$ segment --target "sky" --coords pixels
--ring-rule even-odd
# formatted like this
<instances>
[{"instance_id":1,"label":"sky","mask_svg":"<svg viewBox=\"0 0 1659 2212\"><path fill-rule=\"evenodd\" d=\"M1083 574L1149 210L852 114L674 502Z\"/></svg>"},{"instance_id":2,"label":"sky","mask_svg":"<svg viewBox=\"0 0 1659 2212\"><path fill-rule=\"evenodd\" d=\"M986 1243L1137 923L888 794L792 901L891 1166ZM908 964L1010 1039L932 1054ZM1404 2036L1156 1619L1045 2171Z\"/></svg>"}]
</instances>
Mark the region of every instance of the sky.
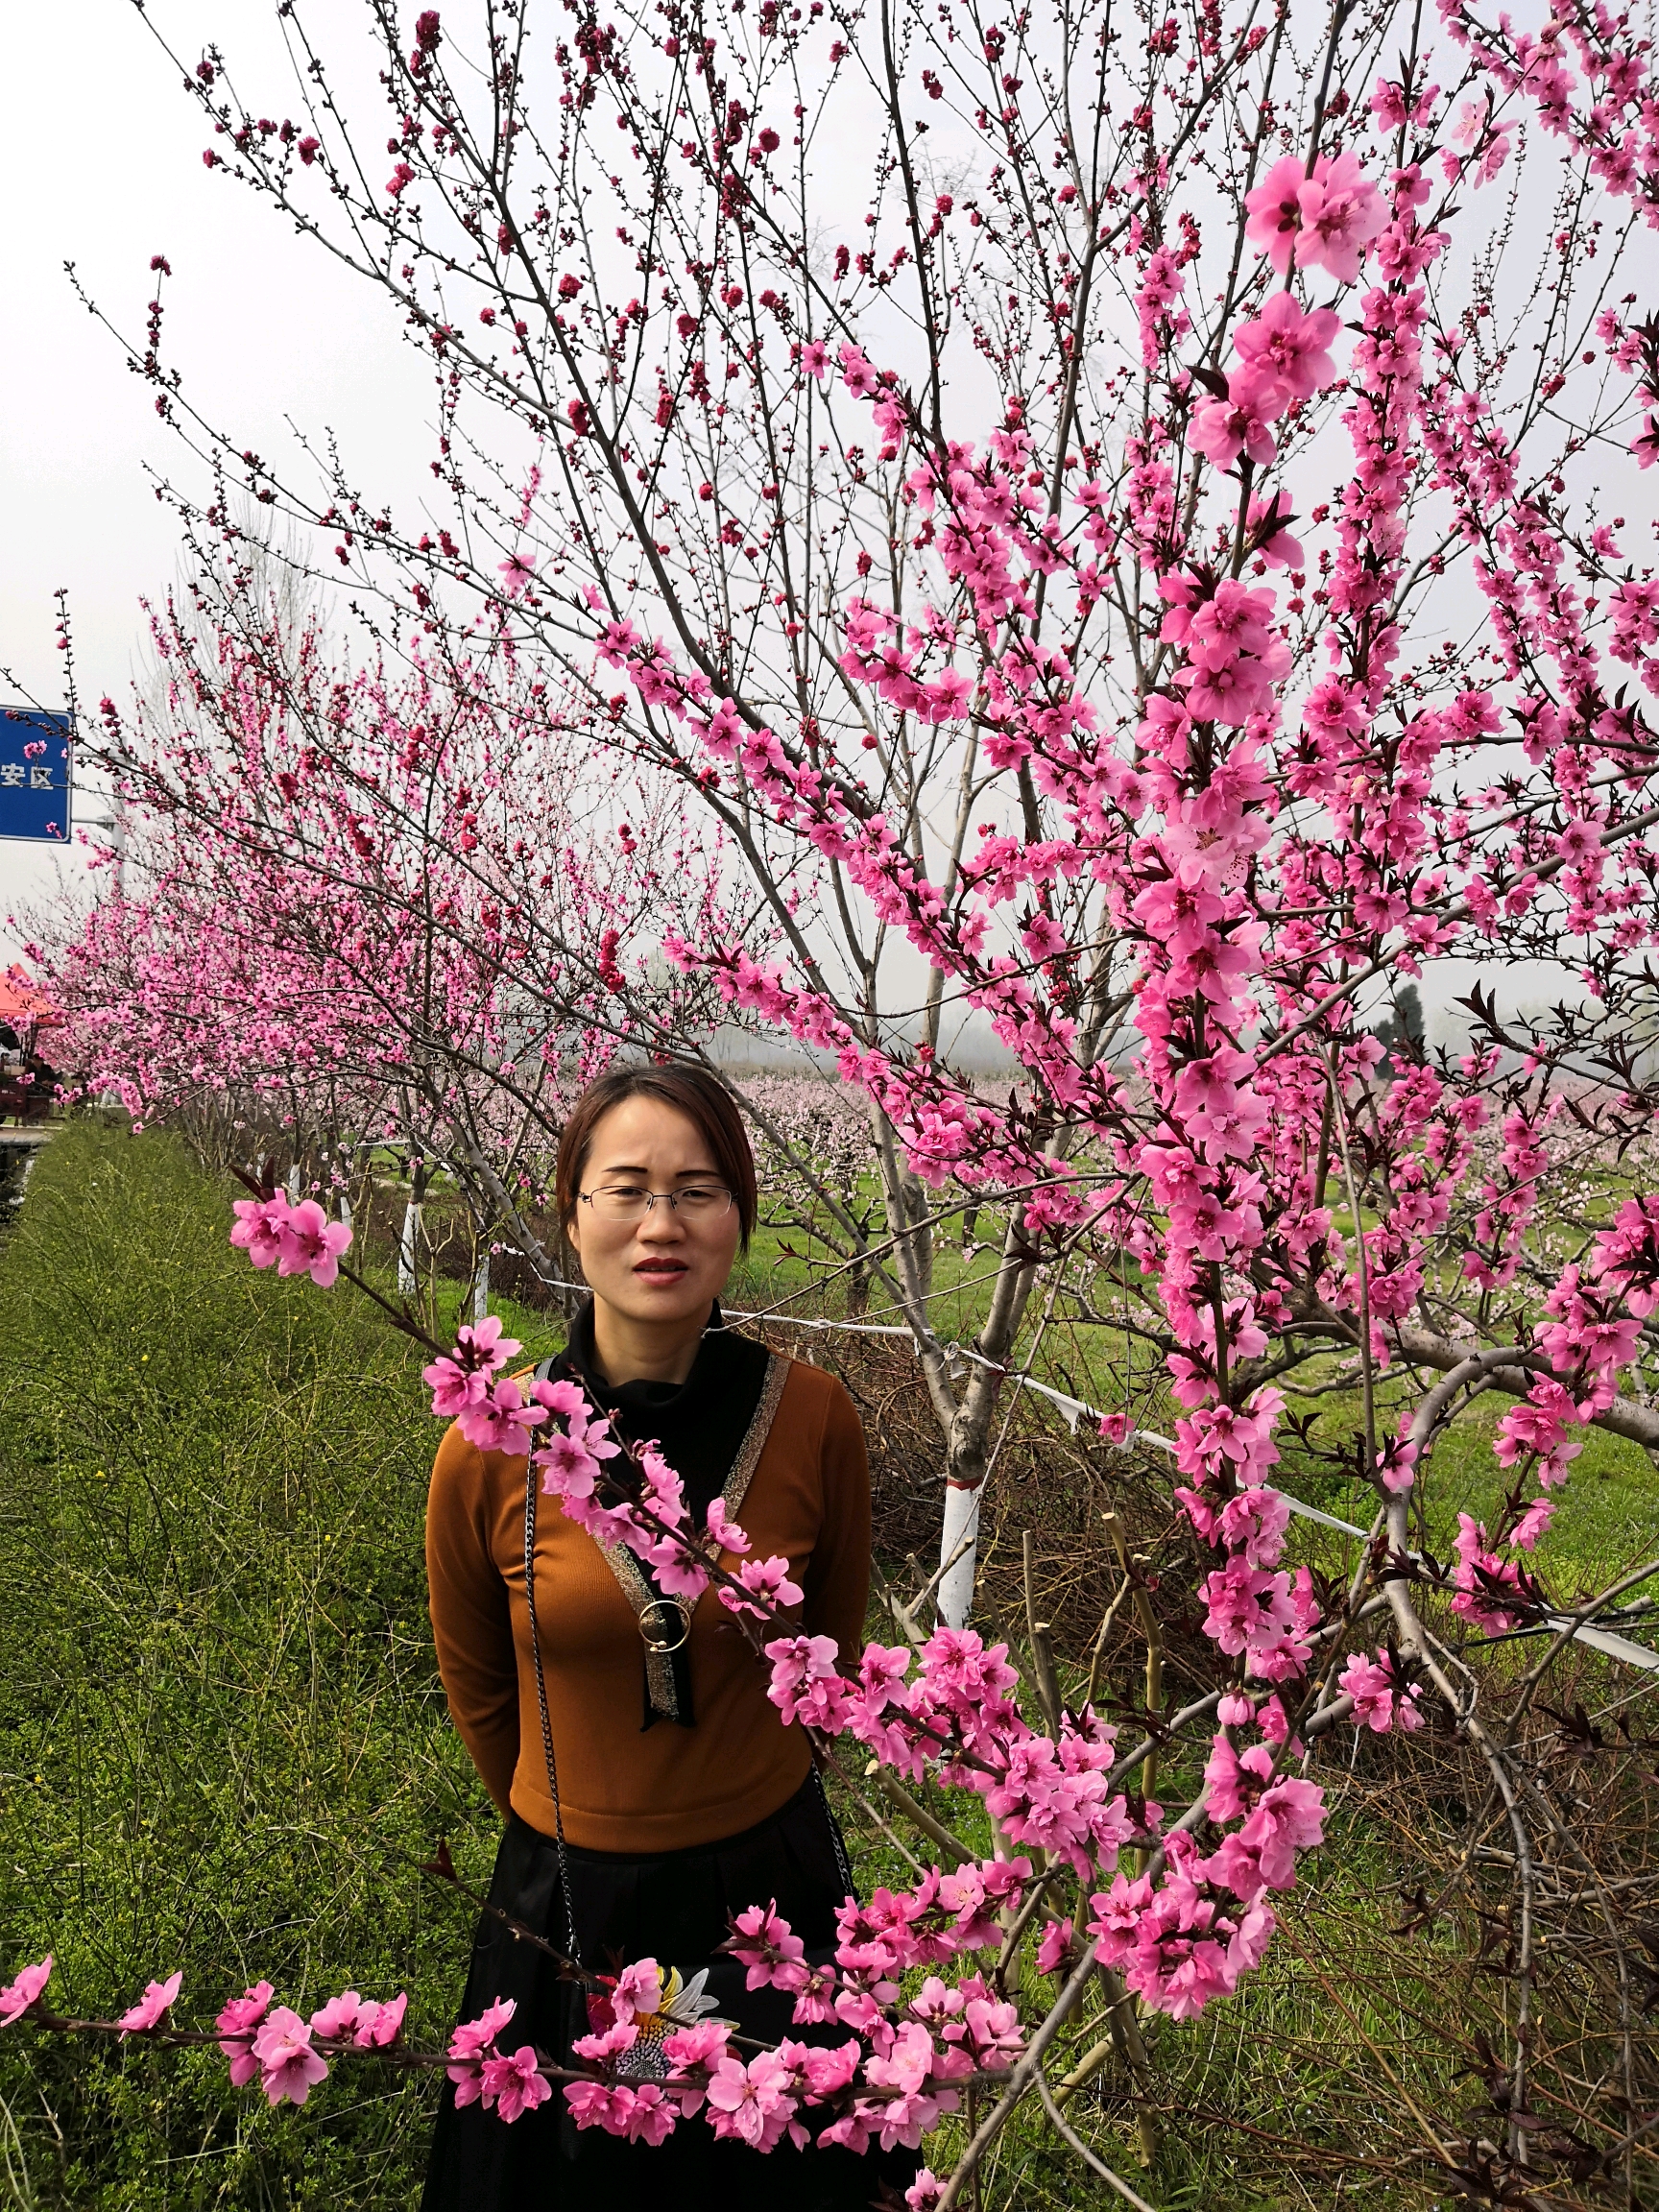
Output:
<instances>
[{"instance_id":1,"label":"sky","mask_svg":"<svg viewBox=\"0 0 1659 2212\"><path fill-rule=\"evenodd\" d=\"M272 0L150 0L144 13L130 0L11 0L4 13L12 99L0 141L0 296L9 307L0 432L0 703L62 704L61 663L54 645L55 589L68 590L83 703L124 694L141 661L145 598L162 597L178 572L178 521L156 495L155 473L173 476L200 495L208 479L155 414L155 392L128 370L120 345L79 302L62 265L72 260L82 283L118 330L141 341L156 253L168 256L164 353L204 413L269 458L285 449L293 423L338 436L355 477L407 509L427 482L431 389L426 367L396 339L382 299L201 157L210 135L148 24L192 67L211 36L256 112L298 112L290 66L276 39ZM19 954L29 907L84 880L84 858L0 841L0 965ZM375 99L361 0L309 0L307 14L330 55L356 56L363 75L346 90ZM1448 973L1428 993L1432 1013L1468 981ZM1507 995L1527 997L1527 978L1514 977Z\"/></svg>"},{"instance_id":2,"label":"sky","mask_svg":"<svg viewBox=\"0 0 1659 2212\"><path fill-rule=\"evenodd\" d=\"M62 265L72 260L85 288L120 331L141 341L156 252L169 257L164 350L185 373L187 395L264 454L281 448L286 416L316 432L331 426L375 483L402 492L425 472L429 383L413 354L394 344L378 299L292 234L272 212L201 160L209 135L132 0L11 0L4 12L11 99L0 142L0 297L8 305L0 428L0 704L62 705L61 663L54 644L55 589L68 589L81 697L88 705L130 685L144 635L143 598L163 595L178 571L178 523L155 494L154 469L202 488L206 479L155 415L155 392L128 370L119 344L78 303ZM149 0L148 19L192 65L209 35L279 116L296 105L267 0ZM84 873L80 858L0 841L0 963L16 956L20 939L5 919ZM356 0L327 0L310 11L320 28L362 22Z\"/></svg>"}]
</instances>

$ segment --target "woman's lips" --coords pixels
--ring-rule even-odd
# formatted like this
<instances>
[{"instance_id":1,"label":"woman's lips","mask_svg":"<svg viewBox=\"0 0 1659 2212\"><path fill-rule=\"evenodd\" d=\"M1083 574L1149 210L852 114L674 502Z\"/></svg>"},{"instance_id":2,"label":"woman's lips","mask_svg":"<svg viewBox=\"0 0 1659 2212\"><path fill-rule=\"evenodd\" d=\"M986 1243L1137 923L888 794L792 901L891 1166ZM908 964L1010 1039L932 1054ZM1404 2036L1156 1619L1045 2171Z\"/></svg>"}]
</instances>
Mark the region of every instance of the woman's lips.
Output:
<instances>
[{"instance_id":1,"label":"woman's lips","mask_svg":"<svg viewBox=\"0 0 1659 2212\"><path fill-rule=\"evenodd\" d=\"M684 1262L663 1260L643 1262L637 1264L634 1271L637 1275L671 1279L688 1271Z\"/></svg>"}]
</instances>

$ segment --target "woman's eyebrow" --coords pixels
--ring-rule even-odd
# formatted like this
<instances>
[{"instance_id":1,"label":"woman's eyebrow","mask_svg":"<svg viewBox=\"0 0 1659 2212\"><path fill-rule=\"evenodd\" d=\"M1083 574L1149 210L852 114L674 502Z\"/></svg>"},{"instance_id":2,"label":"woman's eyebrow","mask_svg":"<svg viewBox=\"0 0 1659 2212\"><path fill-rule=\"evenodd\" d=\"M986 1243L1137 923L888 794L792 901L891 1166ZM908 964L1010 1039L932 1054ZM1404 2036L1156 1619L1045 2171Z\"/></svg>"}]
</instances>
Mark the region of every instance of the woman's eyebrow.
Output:
<instances>
[{"instance_id":1,"label":"woman's eyebrow","mask_svg":"<svg viewBox=\"0 0 1659 2212\"><path fill-rule=\"evenodd\" d=\"M643 1178L648 1175L649 1170L641 1166L606 1164L593 1170L598 1175L634 1175ZM674 1180L706 1180L717 1174L718 1170L711 1166L687 1167L677 1171Z\"/></svg>"}]
</instances>

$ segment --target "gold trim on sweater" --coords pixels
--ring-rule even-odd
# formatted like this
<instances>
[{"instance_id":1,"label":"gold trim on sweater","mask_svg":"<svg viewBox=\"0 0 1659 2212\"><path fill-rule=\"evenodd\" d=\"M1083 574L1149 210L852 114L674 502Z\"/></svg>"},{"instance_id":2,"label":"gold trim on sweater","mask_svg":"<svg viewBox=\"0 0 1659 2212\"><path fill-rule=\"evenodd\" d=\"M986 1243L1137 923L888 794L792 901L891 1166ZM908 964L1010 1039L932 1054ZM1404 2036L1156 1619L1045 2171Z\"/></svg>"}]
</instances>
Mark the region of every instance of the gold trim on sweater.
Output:
<instances>
[{"instance_id":1,"label":"gold trim on sweater","mask_svg":"<svg viewBox=\"0 0 1659 2212\"><path fill-rule=\"evenodd\" d=\"M647 1681L653 1711L664 1719L681 1719L670 1653L689 1638L690 1606L684 1611L685 1636L675 1639L671 1623L664 1616L664 1606L679 1608L675 1600L661 1599L648 1585L637 1555L620 1544L599 1542L598 1547L633 1608L644 1645ZM726 1517L736 1519L768 1437L782 1397L791 1362L775 1352L769 1354L768 1366L760 1397L721 1492ZM655 1616L652 1631L646 1630L647 1616Z\"/></svg>"}]
</instances>

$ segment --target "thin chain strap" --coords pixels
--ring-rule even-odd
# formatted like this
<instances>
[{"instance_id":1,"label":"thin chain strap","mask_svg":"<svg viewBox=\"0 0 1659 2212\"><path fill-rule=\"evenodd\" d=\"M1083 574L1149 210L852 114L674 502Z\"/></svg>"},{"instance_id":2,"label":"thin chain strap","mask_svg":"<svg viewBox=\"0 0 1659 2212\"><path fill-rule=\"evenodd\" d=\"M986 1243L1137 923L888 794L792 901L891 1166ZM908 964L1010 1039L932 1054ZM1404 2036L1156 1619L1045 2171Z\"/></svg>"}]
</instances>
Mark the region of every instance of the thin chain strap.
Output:
<instances>
[{"instance_id":1,"label":"thin chain strap","mask_svg":"<svg viewBox=\"0 0 1659 2212\"><path fill-rule=\"evenodd\" d=\"M567 1930L568 1954L578 1966L583 1965L573 1911L553 1741L537 1621L535 1590L535 1550L539 1483L533 1464L526 1470L525 1535L524 1546L526 1600L544 1758L555 1817L557 1862Z\"/></svg>"},{"instance_id":2,"label":"thin chain strap","mask_svg":"<svg viewBox=\"0 0 1659 2212\"><path fill-rule=\"evenodd\" d=\"M831 1807L821 1769L814 1759L811 1770L821 1806L830 1832L845 1897L855 1898L857 1894L853 1871L841 1828Z\"/></svg>"}]
</instances>

